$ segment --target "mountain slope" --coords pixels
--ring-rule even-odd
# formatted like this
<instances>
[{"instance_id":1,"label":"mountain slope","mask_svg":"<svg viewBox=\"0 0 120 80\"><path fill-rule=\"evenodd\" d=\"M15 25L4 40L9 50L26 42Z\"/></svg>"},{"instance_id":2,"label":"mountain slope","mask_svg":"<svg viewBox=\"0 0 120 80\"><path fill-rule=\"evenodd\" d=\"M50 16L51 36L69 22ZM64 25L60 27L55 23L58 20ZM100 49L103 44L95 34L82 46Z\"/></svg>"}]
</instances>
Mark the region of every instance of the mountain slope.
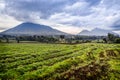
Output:
<instances>
[{"instance_id":1,"label":"mountain slope","mask_svg":"<svg viewBox=\"0 0 120 80\"><path fill-rule=\"evenodd\" d=\"M87 30L84 30L80 32L79 35L88 35L90 32L91 34L91 32Z\"/></svg>"},{"instance_id":2,"label":"mountain slope","mask_svg":"<svg viewBox=\"0 0 120 80\"><path fill-rule=\"evenodd\" d=\"M78 35L82 35L91 36L105 36L109 33L116 34L118 34L111 31L112 30L107 30L96 28L90 31L86 30L81 31Z\"/></svg>"},{"instance_id":3,"label":"mountain slope","mask_svg":"<svg viewBox=\"0 0 120 80\"><path fill-rule=\"evenodd\" d=\"M15 27L10 29L3 32L2 33L2 34L13 35L66 35L66 33L60 31L52 28L48 26L38 24L27 22L25 23L23 23Z\"/></svg>"}]
</instances>

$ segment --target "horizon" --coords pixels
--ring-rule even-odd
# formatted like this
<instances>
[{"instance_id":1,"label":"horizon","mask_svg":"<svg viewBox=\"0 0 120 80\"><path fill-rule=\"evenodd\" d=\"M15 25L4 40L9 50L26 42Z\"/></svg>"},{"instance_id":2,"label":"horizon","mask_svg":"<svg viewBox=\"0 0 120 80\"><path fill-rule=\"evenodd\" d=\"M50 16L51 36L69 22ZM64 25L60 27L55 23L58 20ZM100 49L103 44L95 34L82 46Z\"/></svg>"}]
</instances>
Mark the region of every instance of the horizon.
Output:
<instances>
[{"instance_id":1,"label":"horizon","mask_svg":"<svg viewBox=\"0 0 120 80\"><path fill-rule=\"evenodd\" d=\"M48 2L48 0L16 0L12 0L11 2L8 0L0 0L0 32L1 32L14 27L20 24L25 22L29 22L46 25L58 30L68 33L72 34L76 34L82 31L83 30L91 30L95 28L105 29L114 31L120 34L120 1L118 0L110 0L112 1L106 0L71 0L73 1L65 0L52 0Z\"/></svg>"}]
</instances>

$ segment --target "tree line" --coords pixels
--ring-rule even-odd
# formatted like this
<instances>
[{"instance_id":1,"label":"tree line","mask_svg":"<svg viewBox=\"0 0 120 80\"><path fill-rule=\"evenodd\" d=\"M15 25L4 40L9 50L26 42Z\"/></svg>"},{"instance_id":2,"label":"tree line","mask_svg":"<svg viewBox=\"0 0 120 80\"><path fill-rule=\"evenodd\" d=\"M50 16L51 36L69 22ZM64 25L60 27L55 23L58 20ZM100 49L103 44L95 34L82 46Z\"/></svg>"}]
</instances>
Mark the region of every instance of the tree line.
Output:
<instances>
[{"instance_id":1,"label":"tree line","mask_svg":"<svg viewBox=\"0 0 120 80\"><path fill-rule=\"evenodd\" d=\"M73 35L66 35L68 36L64 35L53 35L55 36L51 35L47 35L47 36L42 35L38 36L39 35L28 36L22 35L24 36L17 36L3 35L1 38L0 36L0 41L1 43L3 39L6 43L9 43L11 39L12 40L13 40L17 42L18 43L22 42L23 41L35 41L45 43L89 43L95 40L97 40L97 42L101 42L98 40L102 40L102 44L103 42L106 43L120 43L120 37L119 36L114 34L108 33L108 35L106 36L87 36Z\"/></svg>"},{"instance_id":2,"label":"tree line","mask_svg":"<svg viewBox=\"0 0 120 80\"><path fill-rule=\"evenodd\" d=\"M103 41L106 43L120 43L120 39L119 35L115 35L115 34L108 33L107 38L103 38Z\"/></svg>"}]
</instances>

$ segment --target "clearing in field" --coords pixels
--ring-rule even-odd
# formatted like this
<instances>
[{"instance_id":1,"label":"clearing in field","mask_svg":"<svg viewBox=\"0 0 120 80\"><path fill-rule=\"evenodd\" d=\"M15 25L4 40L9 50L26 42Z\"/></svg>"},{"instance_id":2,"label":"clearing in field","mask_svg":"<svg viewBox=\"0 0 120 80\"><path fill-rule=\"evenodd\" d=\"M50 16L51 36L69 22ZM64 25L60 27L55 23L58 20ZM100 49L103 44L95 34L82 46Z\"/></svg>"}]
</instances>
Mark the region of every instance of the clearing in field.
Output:
<instances>
[{"instance_id":1,"label":"clearing in field","mask_svg":"<svg viewBox=\"0 0 120 80\"><path fill-rule=\"evenodd\" d=\"M11 44L0 44L0 79L3 80L49 80L95 80L105 79L106 80L120 80L120 44L105 44L89 43L72 45L62 44L43 44L37 43L39 44L33 43L23 43L19 44L13 43L9 43Z\"/></svg>"}]
</instances>

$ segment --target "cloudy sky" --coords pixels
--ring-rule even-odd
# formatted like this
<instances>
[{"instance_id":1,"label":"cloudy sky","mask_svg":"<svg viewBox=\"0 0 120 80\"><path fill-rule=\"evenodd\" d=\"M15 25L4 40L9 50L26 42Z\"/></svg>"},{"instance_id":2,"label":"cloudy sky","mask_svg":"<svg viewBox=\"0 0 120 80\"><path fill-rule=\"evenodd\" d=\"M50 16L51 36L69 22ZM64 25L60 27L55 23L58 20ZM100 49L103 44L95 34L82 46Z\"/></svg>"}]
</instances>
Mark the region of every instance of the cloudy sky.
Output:
<instances>
[{"instance_id":1,"label":"cloudy sky","mask_svg":"<svg viewBox=\"0 0 120 80\"><path fill-rule=\"evenodd\" d=\"M82 30L85 29L90 30L97 27L98 28L116 30L120 31L120 0L0 0L0 31L3 31L10 28L15 26L24 22L32 22L41 24L48 25L52 27L68 33L72 33L74 34L78 33Z\"/></svg>"}]
</instances>

